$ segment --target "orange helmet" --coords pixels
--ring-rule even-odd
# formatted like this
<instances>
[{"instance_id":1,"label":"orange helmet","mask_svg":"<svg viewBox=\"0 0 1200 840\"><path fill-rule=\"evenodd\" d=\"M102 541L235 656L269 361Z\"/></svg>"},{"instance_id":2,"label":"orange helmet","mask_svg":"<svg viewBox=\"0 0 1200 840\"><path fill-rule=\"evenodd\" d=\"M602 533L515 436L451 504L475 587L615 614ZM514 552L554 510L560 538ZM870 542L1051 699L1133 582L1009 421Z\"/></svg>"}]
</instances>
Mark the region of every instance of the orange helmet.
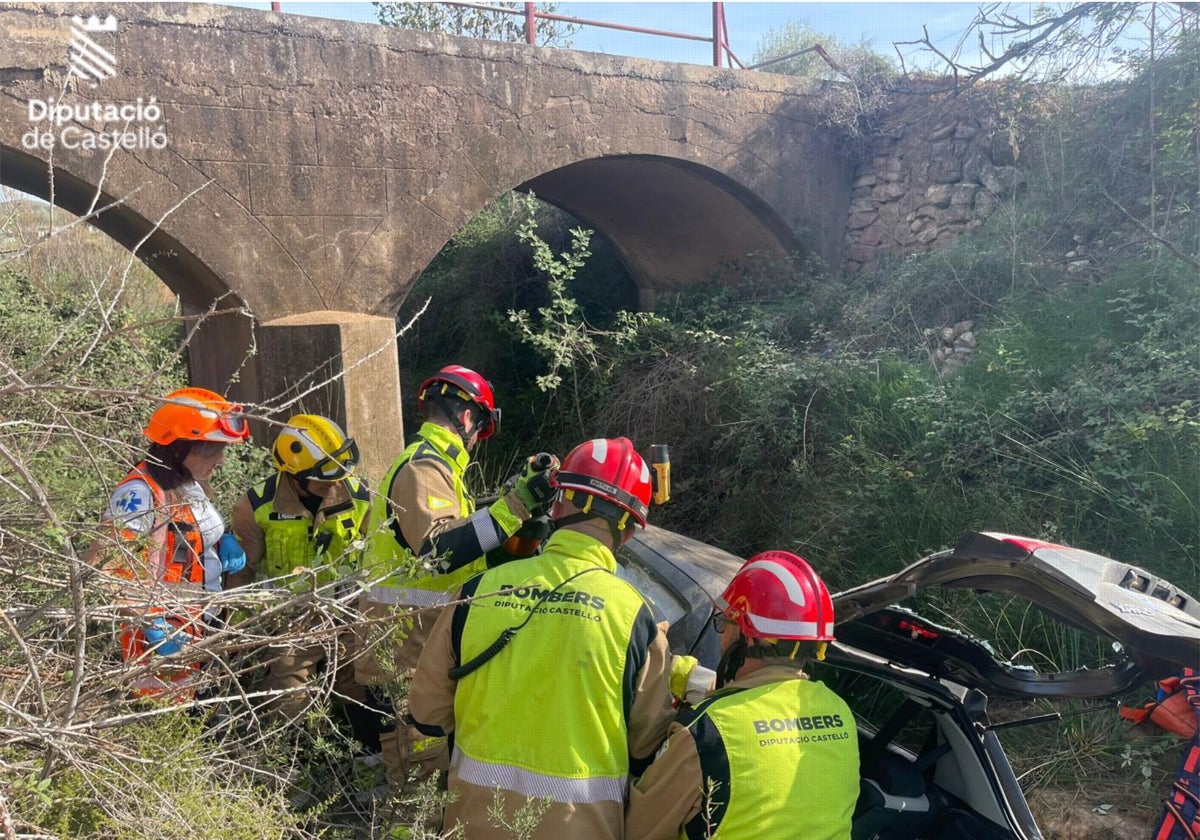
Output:
<instances>
[{"instance_id":1,"label":"orange helmet","mask_svg":"<svg viewBox=\"0 0 1200 840\"><path fill-rule=\"evenodd\" d=\"M735 575L718 601L716 606L729 619L737 623L743 636L749 639L763 638L805 641L834 641L834 614L832 601L826 586L807 562L799 556L783 551L767 551L751 557Z\"/></svg>"},{"instance_id":2,"label":"orange helmet","mask_svg":"<svg viewBox=\"0 0 1200 840\"><path fill-rule=\"evenodd\" d=\"M231 443L245 441L249 436L249 427L240 405L230 402L215 392L202 388L190 387L177 390L167 395L166 402L153 412L144 430L144 435L154 443L167 445L177 440L189 440Z\"/></svg>"}]
</instances>

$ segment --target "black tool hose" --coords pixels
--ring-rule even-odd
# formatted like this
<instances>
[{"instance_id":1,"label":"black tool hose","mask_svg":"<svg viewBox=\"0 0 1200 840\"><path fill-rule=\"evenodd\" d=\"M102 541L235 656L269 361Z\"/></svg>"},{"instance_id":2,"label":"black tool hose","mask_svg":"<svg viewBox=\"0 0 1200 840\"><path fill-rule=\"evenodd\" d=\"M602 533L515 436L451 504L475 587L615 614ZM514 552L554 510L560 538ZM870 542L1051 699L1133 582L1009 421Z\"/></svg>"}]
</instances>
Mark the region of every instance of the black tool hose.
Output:
<instances>
[{"instance_id":1,"label":"black tool hose","mask_svg":"<svg viewBox=\"0 0 1200 840\"><path fill-rule=\"evenodd\" d=\"M457 681L477 670L501 652L519 630L525 626L537 613L538 608L548 600L549 596L571 581L587 573L597 571L607 571L601 567L592 567L573 574L562 581L547 592L542 594L538 600L538 604L531 610L529 615L518 625L507 628L486 648L471 660L448 671L449 678Z\"/></svg>"},{"instance_id":2,"label":"black tool hose","mask_svg":"<svg viewBox=\"0 0 1200 840\"><path fill-rule=\"evenodd\" d=\"M492 644L471 660L464 664L451 669L448 673L450 678L457 681L477 670L497 655L511 641L519 627L509 627L503 631Z\"/></svg>"}]
</instances>

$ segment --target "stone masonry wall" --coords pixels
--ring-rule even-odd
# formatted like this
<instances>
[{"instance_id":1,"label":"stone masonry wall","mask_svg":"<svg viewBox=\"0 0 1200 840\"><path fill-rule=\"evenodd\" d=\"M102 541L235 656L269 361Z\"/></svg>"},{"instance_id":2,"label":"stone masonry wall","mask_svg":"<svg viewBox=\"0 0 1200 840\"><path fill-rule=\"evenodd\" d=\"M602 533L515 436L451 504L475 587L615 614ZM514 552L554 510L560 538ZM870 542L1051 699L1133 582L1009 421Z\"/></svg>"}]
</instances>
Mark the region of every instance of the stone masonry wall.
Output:
<instances>
[{"instance_id":1,"label":"stone masonry wall","mask_svg":"<svg viewBox=\"0 0 1200 840\"><path fill-rule=\"evenodd\" d=\"M871 149L856 172L847 227L844 270L849 274L874 267L883 256L927 252L949 246L960 233L974 229L995 210L1000 199L1010 196L1026 182L1018 167L1019 146L1004 117L983 90L953 94L907 94L898 99Z\"/></svg>"}]
</instances>

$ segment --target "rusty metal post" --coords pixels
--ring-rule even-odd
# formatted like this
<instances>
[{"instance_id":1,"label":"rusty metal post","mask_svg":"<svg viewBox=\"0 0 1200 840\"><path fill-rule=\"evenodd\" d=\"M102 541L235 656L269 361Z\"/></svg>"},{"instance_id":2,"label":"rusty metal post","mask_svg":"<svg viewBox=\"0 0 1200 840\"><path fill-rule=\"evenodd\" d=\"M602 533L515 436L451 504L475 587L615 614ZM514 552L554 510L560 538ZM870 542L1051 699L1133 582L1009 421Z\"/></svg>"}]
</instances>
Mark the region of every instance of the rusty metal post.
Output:
<instances>
[{"instance_id":1,"label":"rusty metal post","mask_svg":"<svg viewBox=\"0 0 1200 840\"><path fill-rule=\"evenodd\" d=\"M524 3L525 25L525 39L527 44L532 45L536 45L536 25L535 5L532 1Z\"/></svg>"},{"instance_id":2,"label":"rusty metal post","mask_svg":"<svg viewBox=\"0 0 1200 840\"><path fill-rule=\"evenodd\" d=\"M281 2L271 2L271 12L281 12Z\"/></svg>"},{"instance_id":3,"label":"rusty metal post","mask_svg":"<svg viewBox=\"0 0 1200 840\"><path fill-rule=\"evenodd\" d=\"M723 3L719 2L712 2L712 32L713 54L713 67L720 67L722 63L722 24L723 18L722 9Z\"/></svg>"}]
</instances>

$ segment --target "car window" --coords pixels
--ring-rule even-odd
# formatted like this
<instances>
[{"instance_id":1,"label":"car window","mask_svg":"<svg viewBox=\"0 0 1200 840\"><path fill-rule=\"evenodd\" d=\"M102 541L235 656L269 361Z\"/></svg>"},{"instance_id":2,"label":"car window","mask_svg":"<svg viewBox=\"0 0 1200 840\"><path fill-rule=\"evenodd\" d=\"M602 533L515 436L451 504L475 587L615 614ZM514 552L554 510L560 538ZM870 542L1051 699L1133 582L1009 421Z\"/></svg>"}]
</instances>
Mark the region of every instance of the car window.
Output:
<instances>
[{"instance_id":1,"label":"car window","mask_svg":"<svg viewBox=\"0 0 1200 840\"><path fill-rule=\"evenodd\" d=\"M656 622L667 621L673 625L687 612L688 607L662 579L643 563L641 558L626 547L622 547L616 554L618 562L617 575L635 587L651 606Z\"/></svg>"},{"instance_id":2,"label":"car window","mask_svg":"<svg viewBox=\"0 0 1200 840\"><path fill-rule=\"evenodd\" d=\"M902 748L916 756L924 752L934 725L928 709L910 708L903 712L908 695L874 676L828 665L814 665L813 677L824 683L842 698L852 710L859 724L873 733L900 727L889 732L891 745Z\"/></svg>"}]
</instances>

